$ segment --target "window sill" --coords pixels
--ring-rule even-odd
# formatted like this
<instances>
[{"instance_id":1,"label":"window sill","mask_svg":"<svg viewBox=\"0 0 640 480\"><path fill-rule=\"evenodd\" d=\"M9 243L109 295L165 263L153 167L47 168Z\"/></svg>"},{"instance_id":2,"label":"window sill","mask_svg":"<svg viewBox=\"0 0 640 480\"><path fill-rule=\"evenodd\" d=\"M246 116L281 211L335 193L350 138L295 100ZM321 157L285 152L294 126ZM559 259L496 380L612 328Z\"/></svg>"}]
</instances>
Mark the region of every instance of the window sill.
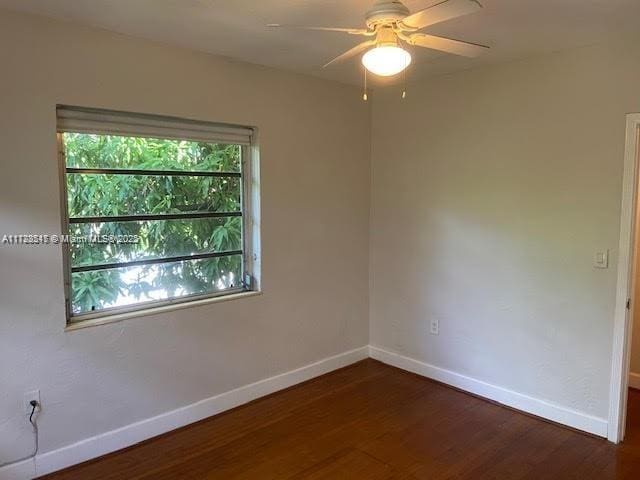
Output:
<instances>
[{"instance_id":1,"label":"window sill","mask_svg":"<svg viewBox=\"0 0 640 480\"><path fill-rule=\"evenodd\" d=\"M197 300L186 302L160 306L141 310L119 313L80 321L68 324L65 328L65 332L69 332L81 329L123 321L128 319L147 316L169 312L177 310L195 307L261 295L263 291L248 291Z\"/></svg>"}]
</instances>

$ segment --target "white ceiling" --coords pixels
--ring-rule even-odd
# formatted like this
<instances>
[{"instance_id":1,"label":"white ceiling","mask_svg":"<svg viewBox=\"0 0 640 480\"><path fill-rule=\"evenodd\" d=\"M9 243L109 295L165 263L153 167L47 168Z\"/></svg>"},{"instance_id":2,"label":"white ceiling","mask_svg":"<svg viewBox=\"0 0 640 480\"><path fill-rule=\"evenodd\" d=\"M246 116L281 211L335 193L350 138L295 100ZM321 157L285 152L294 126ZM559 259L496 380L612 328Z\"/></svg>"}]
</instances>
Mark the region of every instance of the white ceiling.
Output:
<instances>
[{"instance_id":1,"label":"white ceiling","mask_svg":"<svg viewBox=\"0 0 640 480\"><path fill-rule=\"evenodd\" d=\"M343 64L322 69L323 64L360 41L360 37L340 33L270 30L264 26L269 23L354 27L364 26L364 12L373 4L372 0L11 0L0 0L0 8L46 15L138 37L150 39L246 61L354 84L360 83L362 71L357 57ZM485 7L481 12L430 27L427 32L492 46L489 53L478 59L470 59L437 53L424 49L413 48L414 64L408 73L411 80L430 75L451 72L489 63L496 63L558 50L597 43L617 37L637 33L640 19L640 0L480 0ZM405 4L414 12L440 0L405 0Z\"/></svg>"}]
</instances>

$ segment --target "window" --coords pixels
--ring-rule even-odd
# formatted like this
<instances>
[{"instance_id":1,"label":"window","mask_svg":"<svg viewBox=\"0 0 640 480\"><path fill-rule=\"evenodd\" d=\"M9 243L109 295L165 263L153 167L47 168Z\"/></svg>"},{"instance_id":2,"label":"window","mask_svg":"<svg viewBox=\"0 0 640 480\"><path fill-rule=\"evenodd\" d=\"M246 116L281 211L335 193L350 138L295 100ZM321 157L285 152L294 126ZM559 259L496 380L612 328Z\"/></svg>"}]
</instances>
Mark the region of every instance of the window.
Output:
<instances>
[{"instance_id":1,"label":"window","mask_svg":"<svg viewBox=\"0 0 640 480\"><path fill-rule=\"evenodd\" d=\"M252 204L257 203L252 179L252 129L161 117L58 106L58 139L63 175L63 229L65 268L65 290L68 321L75 322L96 317L256 289L255 254L256 231L253 227Z\"/></svg>"}]
</instances>

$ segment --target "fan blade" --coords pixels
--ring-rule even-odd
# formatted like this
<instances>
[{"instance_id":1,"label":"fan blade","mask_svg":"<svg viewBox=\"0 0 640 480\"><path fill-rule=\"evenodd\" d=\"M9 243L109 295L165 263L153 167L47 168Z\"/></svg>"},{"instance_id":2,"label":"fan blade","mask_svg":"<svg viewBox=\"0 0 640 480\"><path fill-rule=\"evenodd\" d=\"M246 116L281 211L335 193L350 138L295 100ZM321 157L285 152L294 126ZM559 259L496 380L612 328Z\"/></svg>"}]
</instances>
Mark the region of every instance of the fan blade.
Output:
<instances>
[{"instance_id":1,"label":"fan blade","mask_svg":"<svg viewBox=\"0 0 640 480\"><path fill-rule=\"evenodd\" d=\"M343 61L358 54L358 53L362 52L371 46L375 45L375 40L370 40L359 44L335 58L329 62L322 67L325 68L333 63Z\"/></svg>"},{"instance_id":2,"label":"fan blade","mask_svg":"<svg viewBox=\"0 0 640 480\"><path fill-rule=\"evenodd\" d=\"M339 32L351 34L356 35L372 35L376 32L374 32L364 29L347 28L329 27L307 26L288 25L274 24L268 24L267 27L272 28L281 28L292 29L309 30L322 31L335 32Z\"/></svg>"},{"instance_id":3,"label":"fan blade","mask_svg":"<svg viewBox=\"0 0 640 480\"><path fill-rule=\"evenodd\" d=\"M480 55L489 50L489 47L482 45L426 34L419 33L409 36L408 43L418 46L441 51L449 53L472 58Z\"/></svg>"},{"instance_id":4,"label":"fan blade","mask_svg":"<svg viewBox=\"0 0 640 480\"><path fill-rule=\"evenodd\" d=\"M482 9L482 5L478 2L474 0L445 0L432 6L419 11L402 19L401 24L413 29L421 29L428 26L458 17L476 12Z\"/></svg>"}]
</instances>

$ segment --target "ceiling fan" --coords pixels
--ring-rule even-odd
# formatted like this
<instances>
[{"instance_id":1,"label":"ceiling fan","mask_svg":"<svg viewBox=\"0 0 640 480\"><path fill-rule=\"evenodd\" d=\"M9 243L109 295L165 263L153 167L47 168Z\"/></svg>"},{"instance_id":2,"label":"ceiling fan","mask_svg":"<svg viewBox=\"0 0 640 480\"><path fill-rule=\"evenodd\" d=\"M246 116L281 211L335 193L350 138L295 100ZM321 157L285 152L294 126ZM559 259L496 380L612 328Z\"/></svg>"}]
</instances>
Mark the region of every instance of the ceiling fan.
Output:
<instances>
[{"instance_id":1,"label":"ceiling fan","mask_svg":"<svg viewBox=\"0 0 640 480\"><path fill-rule=\"evenodd\" d=\"M434 24L479 11L483 6L476 0L445 0L413 13L398 0L376 0L373 6L365 15L366 28L343 28L271 24L267 27L302 29L344 33L369 37L370 39L357 45L325 64L323 68L352 57L366 51L362 58L362 63L368 71L381 76L391 76L401 72L411 63L411 54L403 48L403 43L467 57L475 57L488 50L487 46L442 37L419 32L419 30Z\"/></svg>"}]
</instances>

